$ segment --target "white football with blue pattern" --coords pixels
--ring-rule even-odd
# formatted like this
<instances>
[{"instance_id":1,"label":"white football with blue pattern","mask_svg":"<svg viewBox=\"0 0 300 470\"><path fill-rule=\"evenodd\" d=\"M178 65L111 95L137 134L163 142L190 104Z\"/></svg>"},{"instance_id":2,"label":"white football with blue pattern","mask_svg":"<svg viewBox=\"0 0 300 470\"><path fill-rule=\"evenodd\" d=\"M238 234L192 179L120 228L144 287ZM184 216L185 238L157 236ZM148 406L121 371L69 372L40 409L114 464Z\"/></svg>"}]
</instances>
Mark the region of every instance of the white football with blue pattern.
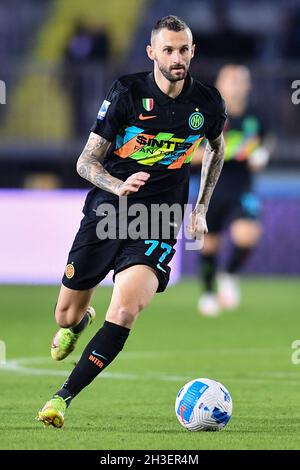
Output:
<instances>
[{"instance_id":1,"label":"white football with blue pattern","mask_svg":"<svg viewBox=\"0 0 300 470\"><path fill-rule=\"evenodd\" d=\"M227 389L220 382L205 378L200 378L191 381L184 385L180 390L177 396L175 404L175 409L176 415L180 423L187 429L191 431L218 431L224 428L230 419L232 414L232 399Z\"/></svg>"}]
</instances>

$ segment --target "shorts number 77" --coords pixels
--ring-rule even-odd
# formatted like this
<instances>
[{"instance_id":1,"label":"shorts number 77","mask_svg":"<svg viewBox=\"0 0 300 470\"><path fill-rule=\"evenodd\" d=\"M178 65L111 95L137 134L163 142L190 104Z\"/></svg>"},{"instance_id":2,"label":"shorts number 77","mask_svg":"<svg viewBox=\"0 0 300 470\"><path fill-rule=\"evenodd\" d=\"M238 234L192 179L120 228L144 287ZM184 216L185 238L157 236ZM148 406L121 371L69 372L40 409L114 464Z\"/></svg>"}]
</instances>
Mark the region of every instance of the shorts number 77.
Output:
<instances>
[{"instance_id":1,"label":"shorts number 77","mask_svg":"<svg viewBox=\"0 0 300 470\"><path fill-rule=\"evenodd\" d=\"M145 240L145 245L150 245L148 249L146 250L145 255L149 256L153 253L156 248L160 247L163 251L163 252L160 257L157 264L157 267L166 273L165 269L159 264L164 261L168 254L170 254L172 250L172 246L164 242L160 242L157 240Z\"/></svg>"}]
</instances>

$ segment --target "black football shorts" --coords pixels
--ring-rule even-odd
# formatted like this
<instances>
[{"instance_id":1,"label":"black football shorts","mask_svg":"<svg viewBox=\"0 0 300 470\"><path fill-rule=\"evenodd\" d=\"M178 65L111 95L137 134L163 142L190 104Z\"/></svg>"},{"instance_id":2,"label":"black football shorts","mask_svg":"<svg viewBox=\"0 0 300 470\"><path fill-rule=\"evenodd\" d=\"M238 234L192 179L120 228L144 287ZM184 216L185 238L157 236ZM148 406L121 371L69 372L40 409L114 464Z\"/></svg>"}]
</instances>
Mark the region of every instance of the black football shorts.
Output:
<instances>
[{"instance_id":1,"label":"black football shorts","mask_svg":"<svg viewBox=\"0 0 300 470\"><path fill-rule=\"evenodd\" d=\"M226 187L224 185L220 187L217 186L215 191L212 196L209 206L206 218L209 233L219 233L234 221L239 219L258 220L261 214L261 204L259 198L251 191L240 191L234 188Z\"/></svg>"},{"instance_id":2,"label":"black football shorts","mask_svg":"<svg viewBox=\"0 0 300 470\"><path fill-rule=\"evenodd\" d=\"M151 267L155 270L159 283L157 292L163 292L168 284L170 273L170 269L169 264L175 252L174 246L177 239L166 240L160 239L139 239L135 240L129 239L104 239L102 240L97 237L96 228L99 218L88 215L84 215L69 254L66 268L62 281L63 285L74 290L86 290L94 287L103 280L110 271L114 269L114 277L118 273L127 268L134 265L146 265Z\"/></svg>"}]
</instances>

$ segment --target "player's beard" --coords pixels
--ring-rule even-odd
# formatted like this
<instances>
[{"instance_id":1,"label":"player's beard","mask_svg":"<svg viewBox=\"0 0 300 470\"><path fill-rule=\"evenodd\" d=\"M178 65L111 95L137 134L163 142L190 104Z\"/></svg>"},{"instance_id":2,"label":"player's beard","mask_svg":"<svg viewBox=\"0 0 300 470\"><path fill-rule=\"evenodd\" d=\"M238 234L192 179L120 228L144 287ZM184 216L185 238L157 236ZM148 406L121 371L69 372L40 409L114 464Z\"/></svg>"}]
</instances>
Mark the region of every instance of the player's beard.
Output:
<instances>
[{"instance_id":1,"label":"player's beard","mask_svg":"<svg viewBox=\"0 0 300 470\"><path fill-rule=\"evenodd\" d=\"M172 66L168 69L163 66L163 65L158 63L158 67L163 76L168 80L168 81L173 82L179 81L185 79L187 75L188 68L189 67L184 64L183 64L179 66ZM178 70L178 74L172 74L172 70Z\"/></svg>"}]
</instances>

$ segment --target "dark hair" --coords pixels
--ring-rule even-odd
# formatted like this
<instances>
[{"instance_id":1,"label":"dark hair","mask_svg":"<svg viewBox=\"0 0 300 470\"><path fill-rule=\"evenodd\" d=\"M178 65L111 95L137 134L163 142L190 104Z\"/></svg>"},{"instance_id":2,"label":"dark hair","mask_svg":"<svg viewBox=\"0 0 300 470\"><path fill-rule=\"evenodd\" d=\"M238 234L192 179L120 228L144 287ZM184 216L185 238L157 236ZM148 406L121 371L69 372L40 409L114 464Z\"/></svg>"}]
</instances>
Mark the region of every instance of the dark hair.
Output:
<instances>
[{"instance_id":1,"label":"dark hair","mask_svg":"<svg viewBox=\"0 0 300 470\"><path fill-rule=\"evenodd\" d=\"M190 30L189 26L181 19L178 17L174 15L168 15L158 20L152 30L151 35L152 39L153 35L162 29L166 29L170 31L174 31L177 32L185 30Z\"/></svg>"}]
</instances>

